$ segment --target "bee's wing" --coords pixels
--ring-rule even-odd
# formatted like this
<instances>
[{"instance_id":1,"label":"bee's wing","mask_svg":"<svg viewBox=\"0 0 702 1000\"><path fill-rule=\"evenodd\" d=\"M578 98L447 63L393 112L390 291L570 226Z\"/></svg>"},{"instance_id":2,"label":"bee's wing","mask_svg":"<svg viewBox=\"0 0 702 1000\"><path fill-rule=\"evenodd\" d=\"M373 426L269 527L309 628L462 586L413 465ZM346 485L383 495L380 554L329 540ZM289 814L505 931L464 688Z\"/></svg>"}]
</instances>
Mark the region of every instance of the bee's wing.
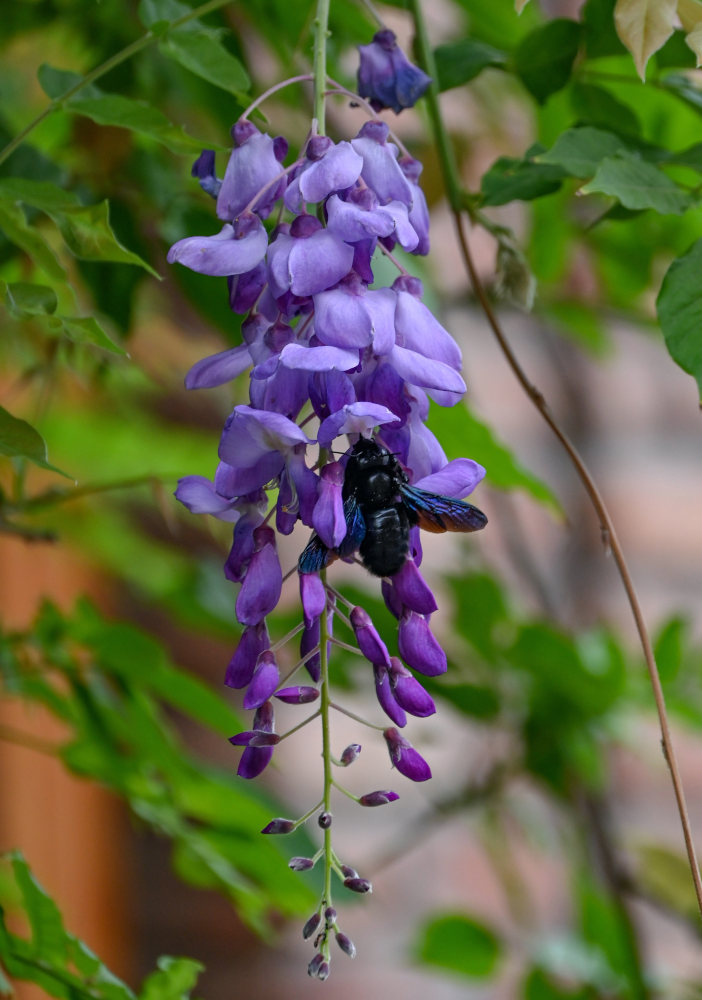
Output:
<instances>
[{"instance_id":1,"label":"bee's wing","mask_svg":"<svg viewBox=\"0 0 702 1000\"><path fill-rule=\"evenodd\" d=\"M337 549L331 549L327 547L316 532L310 539L298 560L298 573L305 574L317 572L323 569L339 556L344 557L352 555L358 548L365 536L366 526L358 503L355 497L351 496L344 501L344 513L347 530L346 535Z\"/></svg>"},{"instance_id":2,"label":"bee's wing","mask_svg":"<svg viewBox=\"0 0 702 1000\"><path fill-rule=\"evenodd\" d=\"M428 492L404 483L400 489L402 500L409 513L412 520L425 530L436 533L447 531L470 532L482 529L487 523L487 516L476 507L464 501Z\"/></svg>"}]
</instances>

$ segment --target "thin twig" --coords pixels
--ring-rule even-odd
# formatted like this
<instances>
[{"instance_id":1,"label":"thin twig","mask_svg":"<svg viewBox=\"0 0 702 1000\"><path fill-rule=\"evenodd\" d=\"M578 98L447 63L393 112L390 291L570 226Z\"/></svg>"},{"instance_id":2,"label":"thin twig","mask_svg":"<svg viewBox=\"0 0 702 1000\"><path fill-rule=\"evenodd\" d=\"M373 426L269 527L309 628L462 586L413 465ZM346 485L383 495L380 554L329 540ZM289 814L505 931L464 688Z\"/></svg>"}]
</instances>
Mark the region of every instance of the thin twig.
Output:
<instances>
[{"instance_id":1,"label":"thin twig","mask_svg":"<svg viewBox=\"0 0 702 1000\"><path fill-rule=\"evenodd\" d=\"M643 614L613 521L597 486L582 457L554 417L543 394L527 377L507 340L478 275L466 236L464 222L460 211L453 211L461 251L477 298L510 368L531 401L562 445L578 475L598 517L603 540L612 554L629 602L642 648L654 696L661 732L663 752L669 767L698 905L702 915L702 882L695 850L685 795L671 734L661 682Z\"/></svg>"}]
</instances>

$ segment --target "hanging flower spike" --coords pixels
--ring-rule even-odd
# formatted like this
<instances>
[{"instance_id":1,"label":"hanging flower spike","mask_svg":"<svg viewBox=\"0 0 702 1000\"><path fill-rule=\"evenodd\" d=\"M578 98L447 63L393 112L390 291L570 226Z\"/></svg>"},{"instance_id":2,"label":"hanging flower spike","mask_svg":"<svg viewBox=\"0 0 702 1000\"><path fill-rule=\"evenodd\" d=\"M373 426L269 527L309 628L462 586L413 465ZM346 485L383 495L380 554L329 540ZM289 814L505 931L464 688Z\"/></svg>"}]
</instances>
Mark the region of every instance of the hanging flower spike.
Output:
<instances>
[{"instance_id":1,"label":"hanging flower spike","mask_svg":"<svg viewBox=\"0 0 702 1000\"><path fill-rule=\"evenodd\" d=\"M398 45L395 33L388 29L383 29L375 34L370 44L358 46L360 54L360 64L358 72L358 94L367 99L376 112L390 107L396 114L405 108L413 107L416 102L427 90L432 79L420 69L412 64Z\"/></svg>"}]
</instances>

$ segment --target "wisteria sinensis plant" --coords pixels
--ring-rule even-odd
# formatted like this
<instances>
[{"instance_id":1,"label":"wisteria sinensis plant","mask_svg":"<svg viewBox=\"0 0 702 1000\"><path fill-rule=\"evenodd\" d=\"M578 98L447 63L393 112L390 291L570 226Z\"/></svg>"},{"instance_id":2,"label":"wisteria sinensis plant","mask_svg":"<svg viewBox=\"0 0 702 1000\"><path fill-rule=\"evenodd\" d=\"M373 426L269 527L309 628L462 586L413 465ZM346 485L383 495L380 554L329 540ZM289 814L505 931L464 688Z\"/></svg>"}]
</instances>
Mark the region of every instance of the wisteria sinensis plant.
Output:
<instances>
[{"instance_id":1,"label":"wisteria sinensis plant","mask_svg":"<svg viewBox=\"0 0 702 1000\"><path fill-rule=\"evenodd\" d=\"M335 769L351 766L362 748L355 743L333 754L330 713L341 708L330 699L330 655L336 643L355 650L370 664L378 700L391 726L368 725L385 739L392 767L413 782L431 778L430 766L402 733L410 716L425 717L436 712L433 700L414 674L437 676L447 670L446 656L430 625L437 601L422 576L420 529L474 531L486 525L484 514L464 500L482 479L485 469L468 457L448 462L440 443L426 425L430 398L441 406L454 406L465 391L459 347L422 301L422 282L409 274L394 251L425 255L429 250L429 217L419 181L422 166L395 141L374 110L411 106L428 85L429 78L407 60L388 29L360 48L359 90L369 118L356 135L336 141L324 132L324 94L344 91L324 74L325 13L320 3L314 76L315 114L298 156L288 163L288 140L261 132L245 113L232 128L234 147L222 179L217 176L213 151L202 152L192 172L213 199L223 227L215 236L188 236L172 246L168 259L213 277L227 277L230 308L241 317L242 345L199 361L186 376L188 388L214 388L249 372L249 403L235 406L224 426L214 481L191 475L179 481L176 497L192 511L233 523L233 543L225 565L226 578L239 585L235 611L243 632L226 673L225 684L243 691L243 707L254 712L251 728L230 738L242 751L237 774L249 780L261 774L288 733L276 733L275 702L315 707L291 732L321 720L323 776L321 799L298 819L273 818L262 833L288 834L315 815L323 832L322 845L312 858L293 857L289 866L301 872L321 863L325 881L319 906L302 931L316 946L308 973L322 980L329 974L331 936L347 955L355 955L354 944L339 929L332 897L333 872L351 892L369 893L371 884L337 856L332 846L333 790L367 807L397 801L398 792L385 788L355 794L337 782ZM327 566L338 558L355 561L380 578L384 600L398 622L396 657L363 608L351 605L327 579ZM287 574L277 557L277 534L289 535L299 521L313 532L296 565L303 619L282 641L272 644L266 620L278 603ZM376 286L374 264L383 253L397 266L397 276L391 286ZM281 677L277 655L284 644L299 641L298 662Z\"/></svg>"}]
</instances>

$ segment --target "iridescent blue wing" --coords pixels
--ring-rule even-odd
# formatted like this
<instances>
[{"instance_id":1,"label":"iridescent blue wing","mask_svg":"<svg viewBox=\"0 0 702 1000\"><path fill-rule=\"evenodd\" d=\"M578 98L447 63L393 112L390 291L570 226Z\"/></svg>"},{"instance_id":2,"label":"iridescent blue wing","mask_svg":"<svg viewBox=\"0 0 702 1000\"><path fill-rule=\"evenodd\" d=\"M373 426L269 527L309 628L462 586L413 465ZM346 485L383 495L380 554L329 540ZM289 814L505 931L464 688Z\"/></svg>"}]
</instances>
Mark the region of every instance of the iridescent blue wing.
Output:
<instances>
[{"instance_id":1,"label":"iridescent blue wing","mask_svg":"<svg viewBox=\"0 0 702 1000\"><path fill-rule=\"evenodd\" d=\"M403 503L410 516L410 520L424 530L436 533L447 531L470 532L482 529L487 523L487 516L476 507L464 501L428 492L404 483L400 488Z\"/></svg>"},{"instance_id":2,"label":"iridescent blue wing","mask_svg":"<svg viewBox=\"0 0 702 1000\"><path fill-rule=\"evenodd\" d=\"M344 558L350 556L358 549L366 533L366 526L358 503L355 497L351 496L344 501L344 513L347 529L347 534L337 549L329 549L315 532L298 559L298 573L305 574L319 572L340 556Z\"/></svg>"},{"instance_id":3,"label":"iridescent blue wing","mask_svg":"<svg viewBox=\"0 0 702 1000\"><path fill-rule=\"evenodd\" d=\"M345 558L353 554L359 547L366 533L366 525L357 499L353 495L344 499L344 513L347 529L347 533L337 550L341 557Z\"/></svg>"}]
</instances>

